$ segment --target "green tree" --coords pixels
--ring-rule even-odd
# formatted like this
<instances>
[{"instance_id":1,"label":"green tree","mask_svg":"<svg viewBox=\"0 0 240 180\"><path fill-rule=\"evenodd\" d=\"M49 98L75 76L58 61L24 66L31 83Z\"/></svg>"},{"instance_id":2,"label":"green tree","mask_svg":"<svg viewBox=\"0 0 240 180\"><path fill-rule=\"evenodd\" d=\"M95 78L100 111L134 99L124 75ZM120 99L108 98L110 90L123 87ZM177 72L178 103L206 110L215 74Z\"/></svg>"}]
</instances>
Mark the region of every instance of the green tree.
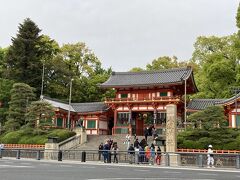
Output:
<instances>
[{"instance_id":1,"label":"green tree","mask_svg":"<svg viewBox=\"0 0 240 180\"><path fill-rule=\"evenodd\" d=\"M229 86L237 86L240 82L238 57L237 52L238 50L235 45L235 42L239 40L236 34L233 35L224 37L217 37L213 36L209 37L198 37L198 38L194 46L195 48L191 62L197 64L198 68L195 78L198 88L200 92L193 97L208 98L227 98L232 96L232 94L229 90Z\"/></svg>"},{"instance_id":2,"label":"green tree","mask_svg":"<svg viewBox=\"0 0 240 180\"><path fill-rule=\"evenodd\" d=\"M13 81L1 78L0 79L0 135L1 133L1 128L4 123L6 120L6 115L7 115L6 113L8 109L8 103L10 99L11 93L10 95L10 90L11 90L13 85Z\"/></svg>"},{"instance_id":3,"label":"green tree","mask_svg":"<svg viewBox=\"0 0 240 180\"><path fill-rule=\"evenodd\" d=\"M0 46L0 77L3 77L3 73L5 66L5 57L8 49L6 48L1 48Z\"/></svg>"},{"instance_id":4,"label":"green tree","mask_svg":"<svg viewBox=\"0 0 240 180\"><path fill-rule=\"evenodd\" d=\"M178 60L177 62L177 57L174 56L173 58L166 56L162 56L164 57L158 57L158 58L153 60L151 64L147 64L146 67L147 70L149 71L153 70L157 70L166 69L175 68L179 67Z\"/></svg>"},{"instance_id":5,"label":"green tree","mask_svg":"<svg viewBox=\"0 0 240 180\"><path fill-rule=\"evenodd\" d=\"M7 117L7 121L4 126L6 130L16 130L20 128L22 126L26 124L25 117L25 113L27 112L27 108L31 102L35 97L35 95L33 91L33 88L26 84L22 83L14 83L13 86L12 90L10 91L11 95L11 99L9 103L9 108Z\"/></svg>"},{"instance_id":6,"label":"green tree","mask_svg":"<svg viewBox=\"0 0 240 180\"><path fill-rule=\"evenodd\" d=\"M139 67L135 67L131 69L130 68L130 72L138 72L145 71L145 70Z\"/></svg>"},{"instance_id":7,"label":"green tree","mask_svg":"<svg viewBox=\"0 0 240 180\"><path fill-rule=\"evenodd\" d=\"M83 43L79 43L73 44L66 44L61 47L59 52L48 65L47 69L49 69L47 74L48 82L46 91L46 95L63 100L67 100L69 96L69 87L71 79L74 79L72 86L72 102L83 102L96 101L101 100L105 93L105 90L99 89L98 84L103 82L107 80L111 73L111 69L105 70L101 67L101 63L95 54Z\"/></svg>"},{"instance_id":8,"label":"green tree","mask_svg":"<svg viewBox=\"0 0 240 180\"><path fill-rule=\"evenodd\" d=\"M26 114L25 114L27 125L27 127L31 127L32 128L37 127L41 128L45 126L52 126L52 119L55 114L54 107L53 109L52 105L45 101L35 101L33 102L32 102L28 109Z\"/></svg>"},{"instance_id":9,"label":"green tree","mask_svg":"<svg viewBox=\"0 0 240 180\"><path fill-rule=\"evenodd\" d=\"M237 10L236 20L236 24L237 28L240 29L240 3ZM238 35L240 38L240 30L239 30L238 31Z\"/></svg>"},{"instance_id":10,"label":"green tree","mask_svg":"<svg viewBox=\"0 0 240 180\"><path fill-rule=\"evenodd\" d=\"M192 114L188 117L188 121L193 123L193 124L206 130L213 129L219 127L219 128L226 127L226 118L224 114L224 110L222 106L211 106L202 111L196 112Z\"/></svg>"},{"instance_id":11,"label":"green tree","mask_svg":"<svg viewBox=\"0 0 240 180\"><path fill-rule=\"evenodd\" d=\"M83 93L82 95L78 96L78 94L75 94L75 99L79 98L80 97L81 102L90 102L103 101L105 97L106 98L112 98L114 97L114 93L115 91L111 89L103 89L99 87L99 83L100 84L104 82L108 79L112 72L112 70L111 69L105 70L99 66L95 69L93 75L92 73L89 77L85 77L81 79L84 84L85 89L82 89L81 93Z\"/></svg>"},{"instance_id":12,"label":"green tree","mask_svg":"<svg viewBox=\"0 0 240 180\"><path fill-rule=\"evenodd\" d=\"M54 51L48 47L51 41L44 36L40 35L41 30L38 27L31 19L26 18L23 23L19 25L17 36L12 38L12 45L10 46L6 55L5 77L13 80L16 82L20 82L28 84L36 89L37 94L41 93L40 92L41 86L41 80L42 68L43 60L50 56Z\"/></svg>"}]
</instances>

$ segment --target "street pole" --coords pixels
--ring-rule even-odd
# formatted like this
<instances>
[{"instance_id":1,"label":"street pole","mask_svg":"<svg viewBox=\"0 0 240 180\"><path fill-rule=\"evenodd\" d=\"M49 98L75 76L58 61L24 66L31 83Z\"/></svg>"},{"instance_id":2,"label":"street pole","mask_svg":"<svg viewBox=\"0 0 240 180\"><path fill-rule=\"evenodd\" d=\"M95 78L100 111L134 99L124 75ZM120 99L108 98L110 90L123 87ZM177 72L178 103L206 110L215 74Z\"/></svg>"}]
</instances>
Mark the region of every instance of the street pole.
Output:
<instances>
[{"instance_id":1,"label":"street pole","mask_svg":"<svg viewBox=\"0 0 240 180\"><path fill-rule=\"evenodd\" d=\"M42 78L41 91L40 100L43 100L43 94L44 80L44 75L45 71L44 73L45 68L45 64L43 61L42 74Z\"/></svg>"},{"instance_id":2,"label":"street pole","mask_svg":"<svg viewBox=\"0 0 240 180\"><path fill-rule=\"evenodd\" d=\"M184 87L185 85L184 90L184 94L185 92L184 99L184 119L185 129L186 131L187 125L186 112L186 89L187 91L186 84L186 77L185 80Z\"/></svg>"},{"instance_id":3,"label":"street pole","mask_svg":"<svg viewBox=\"0 0 240 180\"><path fill-rule=\"evenodd\" d=\"M70 114L71 106L71 102L72 88L72 83L73 79L72 78L70 82L70 86L69 99L69 105L68 114L67 123L67 127L70 131Z\"/></svg>"}]
</instances>

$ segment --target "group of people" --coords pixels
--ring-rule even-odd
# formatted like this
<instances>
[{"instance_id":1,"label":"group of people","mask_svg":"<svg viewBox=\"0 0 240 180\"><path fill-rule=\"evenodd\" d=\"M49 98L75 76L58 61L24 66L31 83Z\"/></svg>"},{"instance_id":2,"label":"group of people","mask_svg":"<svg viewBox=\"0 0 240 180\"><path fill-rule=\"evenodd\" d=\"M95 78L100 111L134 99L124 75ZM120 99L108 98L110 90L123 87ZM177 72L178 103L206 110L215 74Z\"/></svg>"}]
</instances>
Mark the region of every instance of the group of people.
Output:
<instances>
[{"instance_id":1,"label":"group of people","mask_svg":"<svg viewBox=\"0 0 240 180\"><path fill-rule=\"evenodd\" d=\"M101 156L103 156L104 163L111 162L111 154L113 154L113 161L114 163L118 163L118 157L117 157L119 149L118 148L117 142L112 142L114 141L110 138L107 140L106 140L105 144L102 143L100 144L98 150L99 148L99 161L101 160Z\"/></svg>"},{"instance_id":2,"label":"group of people","mask_svg":"<svg viewBox=\"0 0 240 180\"><path fill-rule=\"evenodd\" d=\"M157 137L157 133L155 128L152 124L152 126L146 127L144 130L144 134L146 142L147 140L148 135L149 136L153 136L151 137L156 138Z\"/></svg>"},{"instance_id":3,"label":"group of people","mask_svg":"<svg viewBox=\"0 0 240 180\"><path fill-rule=\"evenodd\" d=\"M152 142L151 146L150 146L147 144L145 139L144 139L140 142L139 143L138 139L137 137L133 144L131 144L128 150L129 155L130 163L133 163L133 159L135 159L135 163L146 163L153 164L157 163L159 166L161 162L161 150L159 146L155 146Z\"/></svg>"},{"instance_id":4,"label":"group of people","mask_svg":"<svg viewBox=\"0 0 240 180\"><path fill-rule=\"evenodd\" d=\"M148 163L152 165L156 163L158 165L162 164L161 163L161 150L159 146L155 146L152 142L151 146L148 145L146 139L142 139L139 143L137 136L135 139L134 143L129 145L128 147L129 161L131 163ZM118 157L119 149L117 143L118 142L112 142L114 141L110 138L106 140L105 144L101 143L99 146L99 161L101 160L101 156L103 156L104 163L111 162L111 155L113 155L113 163L118 163ZM207 157L207 167L210 168L210 167L214 168L213 148L212 144L208 146ZM129 134L127 138L126 136L126 142L130 144L130 138ZM0 147L1 150L4 147Z\"/></svg>"}]
</instances>

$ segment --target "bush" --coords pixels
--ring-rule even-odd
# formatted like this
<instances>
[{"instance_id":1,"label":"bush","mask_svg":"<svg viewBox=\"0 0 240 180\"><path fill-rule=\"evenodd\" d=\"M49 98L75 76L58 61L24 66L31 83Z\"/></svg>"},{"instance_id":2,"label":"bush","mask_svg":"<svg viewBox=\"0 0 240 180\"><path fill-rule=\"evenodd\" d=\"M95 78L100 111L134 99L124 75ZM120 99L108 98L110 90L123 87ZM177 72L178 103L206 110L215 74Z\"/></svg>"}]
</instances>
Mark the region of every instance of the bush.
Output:
<instances>
[{"instance_id":1,"label":"bush","mask_svg":"<svg viewBox=\"0 0 240 180\"><path fill-rule=\"evenodd\" d=\"M1 139L4 144L17 144L19 140L20 140L22 135L22 131L17 131L13 132L10 132L4 135Z\"/></svg>"},{"instance_id":2,"label":"bush","mask_svg":"<svg viewBox=\"0 0 240 180\"><path fill-rule=\"evenodd\" d=\"M75 135L75 132L71 132L67 130L62 129L46 130L37 129L27 128L22 128L21 130L7 133L1 136L0 141L6 144L44 144L48 141L48 137L58 137L58 142L60 142L66 139Z\"/></svg>"},{"instance_id":3,"label":"bush","mask_svg":"<svg viewBox=\"0 0 240 180\"><path fill-rule=\"evenodd\" d=\"M188 148L207 149L208 144L212 144L214 147L214 149L220 149L239 150L240 148L240 129L219 128L215 128L215 129L208 130L208 131L200 129L189 130L184 132L179 133L177 138L178 144L178 148Z\"/></svg>"},{"instance_id":4,"label":"bush","mask_svg":"<svg viewBox=\"0 0 240 180\"><path fill-rule=\"evenodd\" d=\"M73 132L71 132L67 130L57 129L53 130L51 130L53 131L49 133L48 136L49 137L56 137L58 138L58 142L60 142L73 136L77 133Z\"/></svg>"}]
</instances>

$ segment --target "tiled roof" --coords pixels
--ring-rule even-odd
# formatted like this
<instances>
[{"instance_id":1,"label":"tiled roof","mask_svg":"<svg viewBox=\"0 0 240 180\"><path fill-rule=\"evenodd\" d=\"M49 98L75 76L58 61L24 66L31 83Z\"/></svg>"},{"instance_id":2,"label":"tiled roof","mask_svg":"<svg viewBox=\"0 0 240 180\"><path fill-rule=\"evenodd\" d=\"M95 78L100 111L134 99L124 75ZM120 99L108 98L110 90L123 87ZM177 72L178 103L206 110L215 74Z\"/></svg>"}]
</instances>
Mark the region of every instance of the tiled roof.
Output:
<instances>
[{"instance_id":1,"label":"tiled roof","mask_svg":"<svg viewBox=\"0 0 240 180\"><path fill-rule=\"evenodd\" d=\"M54 99L47 97L44 96L43 100L49 102L53 107L62 109L68 111L69 110L69 106L68 103L55 99ZM74 112L75 111L70 105L70 111Z\"/></svg>"},{"instance_id":2,"label":"tiled roof","mask_svg":"<svg viewBox=\"0 0 240 180\"><path fill-rule=\"evenodd\" d=\"M235 101L236 99L240 98L240 93L239 93L234 96L228 99L225 99L221 101L216 103L217 104L222 104L231 103Z\"/></svg>"},{"instance_id":3,"label":"tiled roof","mask_svg":"<svg viewBox=\"0 0 240 180\"><path fill-rule=\"evenodd\" d=\"M92 102L90 103L71 103L70 110L70 111L75 112L83 113L94 112L104 111L108 110L108 106L102 102ZM53 107L62 109L67 111L69 110L69 106L68 103L64 102L54 99L48 97L44 97L43 100L49 102Z\"/></svg>"},{"instance_id":4,"label":"tiled roof","mask_svg":"<svg viewBox=\"0 0 240 180\"><path fill-rule=\"evenodd\" d=\"M73 108L76 111L74 112L84 113L89 112L93 112L106 111L110 108L103 102L93 102L89 103L73 103L71 104Z\"/></svg>"},{"instance_id":5,"label":"tiled roof","mask_svg":"<svg viewBox=\"0 0 240 180\"><path fill-rule=\"evenodd\" d=\"M222 101L226 99L194 99L192 100L188 103L187 108L189 110L203 110L208 107L217 104L217 103Z\"/></svg>"},{"instance_id":6,"label":"tiled roof","mask_svg":"<svg viewBox=\"0 0 240 180\"><path fill-rule=\"evenodd\" d=\"M113 72L110 78L105 82L100 85L102 87L118 87L135 86L139 86L137 87L143 86L156 85L167 84L180 83L184 81L182 80L188 79L192 74L192 69L191 67L188 67L184 68L170 69L158 71L153 71L133 72Z\"/></svg>"}]
</instances>

